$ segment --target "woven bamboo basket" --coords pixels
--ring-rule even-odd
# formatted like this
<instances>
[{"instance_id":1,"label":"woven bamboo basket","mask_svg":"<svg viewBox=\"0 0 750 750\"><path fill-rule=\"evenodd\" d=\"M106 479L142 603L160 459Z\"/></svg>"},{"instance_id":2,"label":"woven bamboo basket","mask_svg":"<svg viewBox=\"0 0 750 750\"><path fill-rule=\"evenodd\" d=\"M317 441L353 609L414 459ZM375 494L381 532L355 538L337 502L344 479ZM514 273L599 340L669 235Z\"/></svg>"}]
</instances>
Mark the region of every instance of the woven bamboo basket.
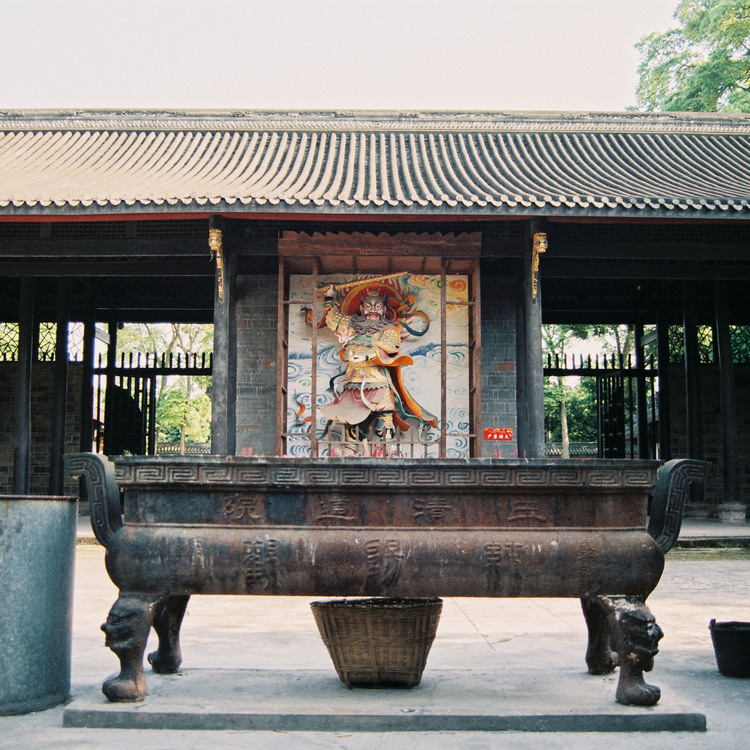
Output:
<instances>
[{"instance_id":1,"label":"woven bamboo basket","mask_svg":"<svg viewBox=\"0 0 750 750\"><path fill-rule=\"evenodd\" d=\"M414 687L420 683L429 651L434 640L442 608L442 600L438 598L369 598L371 599L338 600L311 603L312 611L319 631L333 661L338 676L347 687Z\"/></svg>"}]
</instances>

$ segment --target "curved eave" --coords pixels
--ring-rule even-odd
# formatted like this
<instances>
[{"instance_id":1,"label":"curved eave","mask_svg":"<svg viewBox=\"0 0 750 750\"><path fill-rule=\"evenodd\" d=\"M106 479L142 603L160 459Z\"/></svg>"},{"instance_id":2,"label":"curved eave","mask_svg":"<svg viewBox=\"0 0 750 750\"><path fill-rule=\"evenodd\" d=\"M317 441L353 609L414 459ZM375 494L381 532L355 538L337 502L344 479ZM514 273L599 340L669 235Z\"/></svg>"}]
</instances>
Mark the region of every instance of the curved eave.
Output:
<instances>
[{"instance_id":1,"label":"curved eave","mask_svg":"<svg viewBox=\"0 0 750 750\"><path fill-rule=\"evenodd\" d=\"M242 203L237 200L203 200L170 202L162 200L117 201L110 203L92 203L76 202L57 204L26 203L22 204L0 203L0 216L38 218L63 216L72 218L141 216L145 215L182 217L218 214L265 218L275 215L287 217L311 218L329 216L385 217L393 219L446 218L479 219L545 216L550 217L626 219L637 220L737 220L750 219L750 202L745 200L719 205L707 205L699 202L681 201L677 204L660 204L654 201L644 201L632 206L622 205L613 200L605 200L566 205L529 201L527 205L520 204L497 207L493 206L416 207L329 205L291 205L284 203L273 205L258 202Z\"/></svg>"},{"instance_id":2,"label":"curved eave","mask_svg":"<svg viewBox=\"0 0 750 750\"><path fill-rule=\"evenodd\" d=\"M355 117L311 115L305 118L211 116L150 120L141 115L128 117L113 115L111 121L90 119L54 121L38 117L1 119L7 129L0 128L0 214L48 215L230 213L254 214L460 216L621 216L633 218L744 218L750 201L750 119L741 117L589 116L426 115L382 114Z\"/></svg>"}]
</instances>

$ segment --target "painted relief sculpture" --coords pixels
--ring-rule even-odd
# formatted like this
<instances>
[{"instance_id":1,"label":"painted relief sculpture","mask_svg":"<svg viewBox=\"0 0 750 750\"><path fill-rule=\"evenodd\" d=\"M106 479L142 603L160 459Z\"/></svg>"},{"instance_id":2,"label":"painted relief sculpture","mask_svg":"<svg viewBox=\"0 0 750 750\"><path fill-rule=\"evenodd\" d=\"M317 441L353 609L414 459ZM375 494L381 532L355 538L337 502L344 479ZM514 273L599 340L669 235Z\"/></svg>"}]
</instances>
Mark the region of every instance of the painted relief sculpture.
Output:
<instances>
[{"instance_id":1,"label":"painted relief sculpture","mask_svg":"<svg viewBox=\"0 0 750 750\"><path fill-rule=\"evenodd\" d=\"M437 419L411 397L403 381L402 368L413 364L412 358L399 353L403 333L419 336L427 332L429 320L424 313L413 310L414 298L403 293L397 285L371 280L329 286L325 291L325 306L321 323L333 332L342 347L339 356L345 364L345 370L331 380L334 401L320 409L327 422L344 424L347 441L357 441L370 437L379 442L388 442L396 439L396 429L406 432L412 425L437 427ZM416 318L422 319L424 327L419 331L408 324ZM337 290L350 289L338 304L334 301Z\"/></svg>"}]
</instances>

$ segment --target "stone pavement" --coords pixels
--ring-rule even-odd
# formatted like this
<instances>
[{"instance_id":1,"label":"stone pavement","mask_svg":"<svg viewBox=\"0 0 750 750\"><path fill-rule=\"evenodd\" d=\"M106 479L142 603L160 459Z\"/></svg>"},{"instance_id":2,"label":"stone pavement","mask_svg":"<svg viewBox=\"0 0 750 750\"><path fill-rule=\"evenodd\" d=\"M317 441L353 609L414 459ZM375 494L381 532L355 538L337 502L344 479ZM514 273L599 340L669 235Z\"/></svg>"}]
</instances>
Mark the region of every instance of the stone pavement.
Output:
<instances>
[{"instance_id":1,"label":"stone pavement","mask_svg":"<svg viewBox=\"0 0 750 750\"><path fill-rule=\"evenodd\" d=\"M594 677L585 673L586 628L577 601L553 599L446 599L438 633L420 686L411 690L347 690L338 680L314 624L306 597L193 597L183 627L183 666L181 674L163 677L147 671L150 692L143 704L113 708L145 718L185 712L207 722L253 709L268 719L261 730L75 728L62 723L93 706L99 712L112 708L100 694L101 681L117 670L117 658L105 647L99 627L117 594L105 573L103 552L82 523L80 544L77 548L72 661L72 703L25 716L0 717L0 748L97 748L106 746L154 748L235 747L290 748L294 747L375 748L386 742L396 748L519 748L618 747L747 748L750 735L750 679L725 678L718 673L708 628L709 619L750 621L749 575L750 557L747 552L704 559L681 553L668 555L665 573L648 603L665 633L649 681L662 687L662 699L655 708L620 707L614 700L616 676ZM455 730L448 721L428 731L379 731L372 717L387 717L381 728L407 727L414 716L456 716L455 727L469 727L467 718L494 706L494 715L552 716L556 727L583 728L582 719L594 717L586 732ZM649 729L659 728L659 718L705 715L708 731L652 732L602 731L622 728L635 717L645 717ZM740 546L750 535L750 528L686 522L682 539L732 539ZM306 712L319 716L316 732L298 718ZM552 729L531 722L526 729Z\"/></svg>"},{"instance_id":2,"label":"stone pavement","mask_svg":"<svg viewBox=\"0 0 750 750\"><path fill-rule=\"evenodd\" d=\"M702 543L706 543L706 546L711 546L718 541L722 541L728 546L748 546L750 542L750 524L746 523L740 524L723 524L713 521L700 521L692 519L685 519L682 523L679 537L676 546L698 546Z\"/></svg>"}]
</instances>

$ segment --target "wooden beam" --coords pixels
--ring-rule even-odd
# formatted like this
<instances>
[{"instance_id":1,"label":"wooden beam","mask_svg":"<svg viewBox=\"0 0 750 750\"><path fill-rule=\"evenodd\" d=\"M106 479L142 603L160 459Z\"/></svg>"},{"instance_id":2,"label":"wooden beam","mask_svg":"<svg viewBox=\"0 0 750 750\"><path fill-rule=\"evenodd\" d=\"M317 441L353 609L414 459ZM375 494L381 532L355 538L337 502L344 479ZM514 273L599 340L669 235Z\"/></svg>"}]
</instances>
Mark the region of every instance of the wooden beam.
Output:
<instances>
[{"instance_id":1,"label":"wooden beam","mask_svg":"<svg viewBox=\"0 0 750 750\"><path fill-rule=\"evenodd\" d=\"M569 239L559 240L552 232L551 239L555 239L555 258L562 260L569 259L582 259L604 261L675 261L686 262L704 260L718 260L730 262L745 261L748 255L747 245L739 242L692 243L676 242L626 242L612 241L608 239L595 241L583 240L572 243Z\"/></svg>"},{"instance_id":2,"label":"wooden beam","mask_svg":"<svg viewBox=\"0 0 750 750\"><path fill-rule=\"evenodd\" d=\"M314 233L283 231L278 242L278 251L280 255L328 255L332 254L351 255L355 252L358 256L371 255L421 257L425 255L448 257L476 257L480 254L482 237L481 232L459 233L433 233L398 232L392 235L384 232L376 234L368 232Z\"/></svg>"},{"instance_id":3,"label":"wooden beam","mask_svg":"<svg viewBox=\"0 0 750 750\"><path fill-rule=\"evenodd\" d=\"M84 260L68 260L38 259L33 261L23 260L0 260L0 276L9 276L26 277L31 276L92 278L131 277L141 278L145 276L158 277L209 277L214 274L208 257L200 260L194 259L155 258L145 261L130 259L93 259L89 257Z\"/></svg>"},{"instance_id":4,"label":"wooden beam","mask_svg":"<svg viewBox=\"0 0 750 750\"><path fill-rule=\"evenodd\" d=\"M111 312L117 312L118 317L125 323L160 323L169 322L192 323L211 323L213 319L213 308L200 306L193 308L171 307L163 305L157 308L150 309L123 307L112 307L101 306L96 308L96 316L100 319L109 317Z\"/></svg>"},{"instance_id":5,"label":"wooden beam","mask_svg":"<svg viewBox=\"0 0 750 750\"><path fill-rule=\"evenodd\" d=\"M41 259L92 258L125 258L148 257L154 258L175 257L201 257L208 261L209 253L202 237L170 237L160 238L86 238L82 237L48 238L0 238L0 254L5 258Z\"/></svg>"},{"instance_id":6,"label":"wooden beam","mask_svg":"<svg viewBox=\"0 0 750 750\"><path fill-rule=\"evenodd\" d=\"M626 260L608 262L597 259L573 261L551 257L545 260L545 276L549 278L572 279L628 279L719 280L750 279L750 265L747 261L735 263L711 262L697 262L688 258L680 262L668 263L656 261L635 261Z\"/></svg>"}]
</instances>

